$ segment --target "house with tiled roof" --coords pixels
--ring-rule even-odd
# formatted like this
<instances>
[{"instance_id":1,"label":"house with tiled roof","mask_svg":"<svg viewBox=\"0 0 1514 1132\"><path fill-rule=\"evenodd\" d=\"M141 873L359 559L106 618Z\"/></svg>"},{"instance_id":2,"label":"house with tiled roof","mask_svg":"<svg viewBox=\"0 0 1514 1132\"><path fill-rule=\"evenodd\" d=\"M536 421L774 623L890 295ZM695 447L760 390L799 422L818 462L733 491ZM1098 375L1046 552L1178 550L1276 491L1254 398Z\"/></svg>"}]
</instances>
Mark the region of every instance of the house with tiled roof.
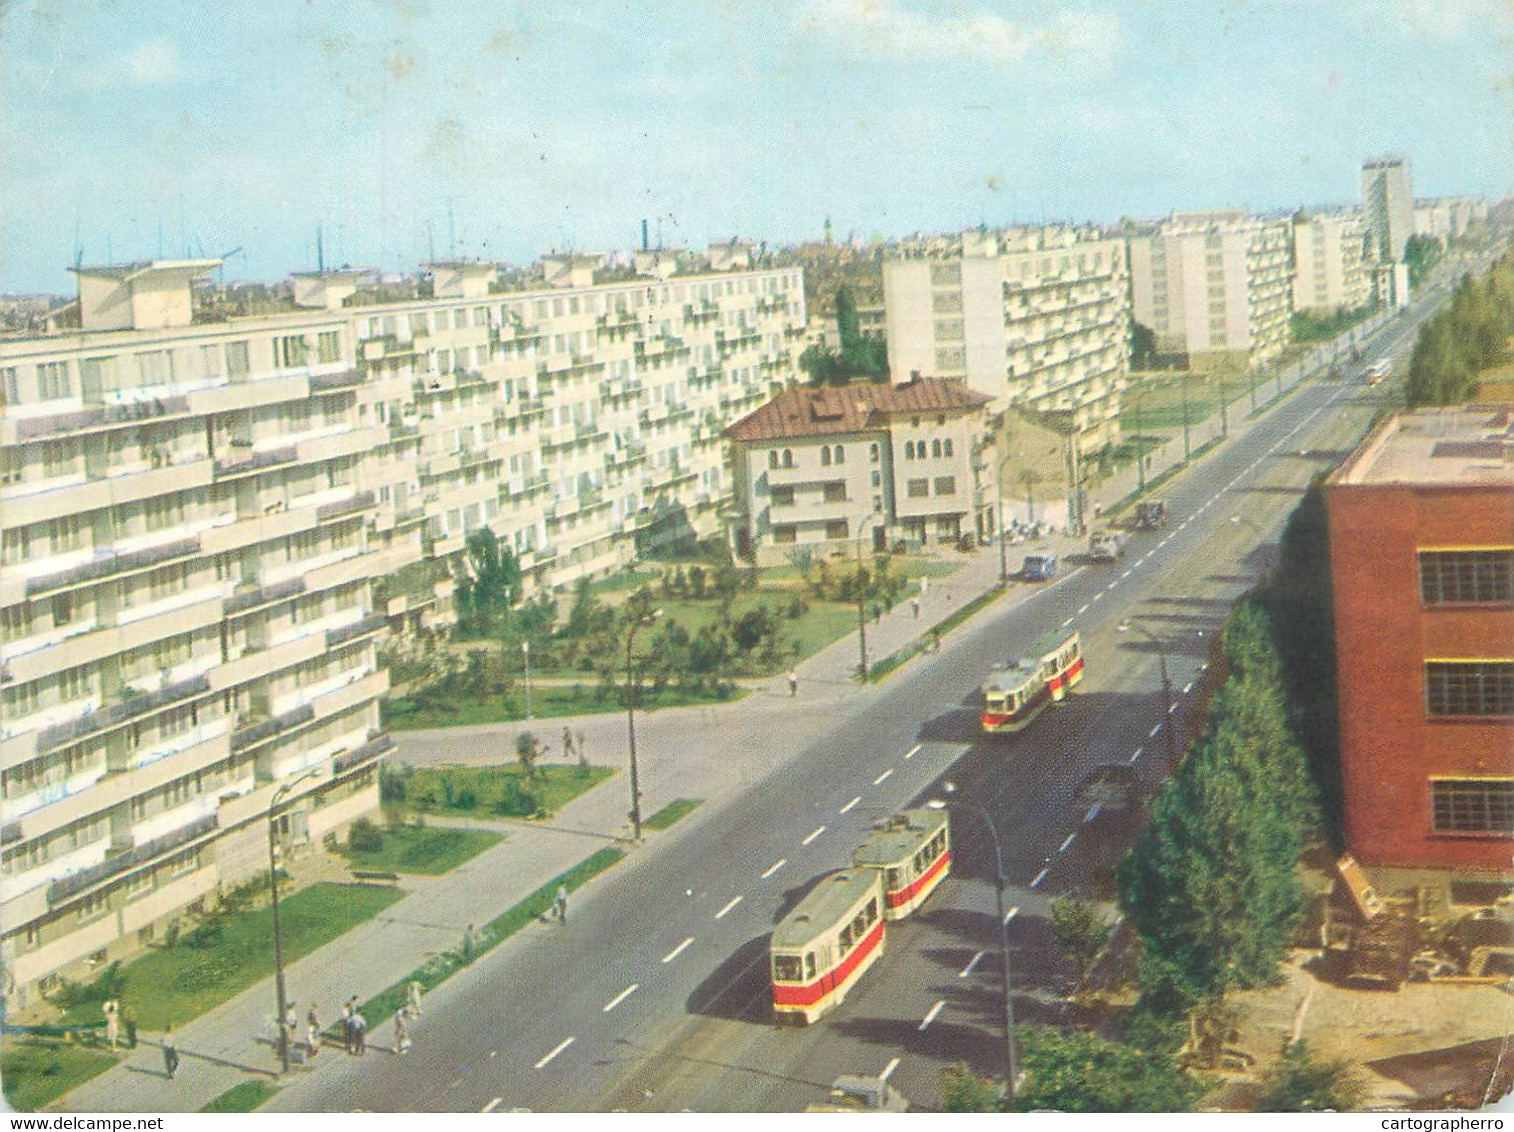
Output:
<instances>
[{"instance_id":1,"label":"house with tiled roof","mask_svg":"<svg viewBox=\"0 0 1514 1132\"><path fill-rule=\"evenodd\" d=\"M898 385L857 384L841 387L790 387L724 431L733 448L734 501L729 519L735 553L760 565L780 564L799 547L814 553L889 549L901 542L913 548L956 544L962 537L992 534L991 498L985 499L976 452L986 427L985 409L990 399L955 379L915 377Z\"/></svg>"}]
</instances>

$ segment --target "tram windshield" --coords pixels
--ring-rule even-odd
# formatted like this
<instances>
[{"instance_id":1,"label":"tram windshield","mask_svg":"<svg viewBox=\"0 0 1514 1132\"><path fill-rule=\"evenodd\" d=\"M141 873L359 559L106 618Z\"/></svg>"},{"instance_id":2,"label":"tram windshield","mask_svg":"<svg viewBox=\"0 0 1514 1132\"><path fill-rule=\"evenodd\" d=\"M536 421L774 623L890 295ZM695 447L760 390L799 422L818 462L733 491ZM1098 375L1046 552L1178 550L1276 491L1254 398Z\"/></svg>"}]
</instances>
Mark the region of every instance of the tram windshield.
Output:
<instances>
[{"instance_id":1,"label":"tram windshield","mask_svg":"<svg viewBox=\"0 0 1514 1132\"><path fill-rule=\"evenodd\" d=\"M801 982L803 978L802 962L800 955L791 955L777 954L772 957L772 968L774 981L781 982Z\"/></svg>"}]
</instances>

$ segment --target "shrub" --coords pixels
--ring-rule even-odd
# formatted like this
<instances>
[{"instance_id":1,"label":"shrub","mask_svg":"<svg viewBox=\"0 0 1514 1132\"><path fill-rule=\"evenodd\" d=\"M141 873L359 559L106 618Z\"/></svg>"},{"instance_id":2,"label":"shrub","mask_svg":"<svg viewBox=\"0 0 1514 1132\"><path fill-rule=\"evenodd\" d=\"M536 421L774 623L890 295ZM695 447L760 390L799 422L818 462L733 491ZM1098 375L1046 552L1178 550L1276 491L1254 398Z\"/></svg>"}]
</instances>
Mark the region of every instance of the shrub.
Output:
<instances>
[{"instance_id":1,"label":"shrub","mask_svg":"<svg viewBox=\"0 0 1514 1132\"><path fill-rule=\"evenodd\" d=\"M224 934L224 924L222 918L218 916L203 921L188 933L183 940L185 946L195 950L207 950L217 946Z\"/></svg>"},{"instance_id":2,"label":"shrub","mask_svg":"<svg viewBox=\"0 0 1514 1132\"><path fill-rule=\"evenodd\" d=\"M126 982L121 963L117 960L111 963L93 980L88 983L81 983L61 978L59 987L52 997L55 1004L63 1010L93 1002L103 1002L113 998L119 998L124 991Z\"/></svg>"},{"instance_id":3,"label":"shrub","mask_svg":"<svg viewBox=\"0 0 1514 1132\"><path fill-rule=\"evenodd\" d=\"M530 816L537 812L538 804L534 795L520 786L517 780L512 778L505 781L499 797L493 807L495 813L504 816Z\"/></svg>"},{"instance_id":4,"label":"shrub","mask_svg":"<svg viewBox=\"0 0 1514 1132\"><path fill-rule=\"evenodd\" d=\"M349 830L348 839L349 849L356 853L375 852L382 848L383 840L383 833L373 821L365 816L354 821Z\"/></svg>"}]
</instances>

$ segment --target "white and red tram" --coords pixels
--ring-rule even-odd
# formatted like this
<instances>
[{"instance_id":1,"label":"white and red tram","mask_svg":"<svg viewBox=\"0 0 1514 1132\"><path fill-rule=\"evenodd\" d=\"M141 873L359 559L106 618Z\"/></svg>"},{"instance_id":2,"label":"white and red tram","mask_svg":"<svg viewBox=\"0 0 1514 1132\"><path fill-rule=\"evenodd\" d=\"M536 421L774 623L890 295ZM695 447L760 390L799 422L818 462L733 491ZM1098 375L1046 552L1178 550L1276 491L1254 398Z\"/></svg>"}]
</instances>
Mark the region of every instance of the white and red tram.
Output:
<instances>
[{"instance_id":1,"label":"white and red tram","mask_svg":"<svg viewBox=\"0 0 1514 1132\"><path fill-rule=\"evenodd\" d=\"M844 999L849 990L882 953L884 945L882 874L873 868L855 868L827 875L774 929L770 952L773 1004L776 1020L807 1024Z\"/></svg>"},{"instance_id":2,"label":"white and red tram","mask_svg":"<svg viewBox=\"0 0 1514 1132\"><path fill-rule=\"evenodd\" d=\"M1011 732L1023 729L1052 702L1064 699L1069 689L1083 679L1084 664L1079 635L1074 628L1051 633L1034 643L1029 655L1000 670L981 686L982 706L979 720L986 733Z\"/></svg>"},{"instance_id":3,"label":"white and red tram","mask_svg":"<svg viewBox=\"0 0 1514 1132\"><path fill-rule=\"evenodd\" d=\"M904 919L920 906L949 873L951 857L948 813L943 809L920 808L900 812L879 825L853 854L853 866L879 870L883 878L883 915L890 920Z\"/></svg>"}]
</instances>

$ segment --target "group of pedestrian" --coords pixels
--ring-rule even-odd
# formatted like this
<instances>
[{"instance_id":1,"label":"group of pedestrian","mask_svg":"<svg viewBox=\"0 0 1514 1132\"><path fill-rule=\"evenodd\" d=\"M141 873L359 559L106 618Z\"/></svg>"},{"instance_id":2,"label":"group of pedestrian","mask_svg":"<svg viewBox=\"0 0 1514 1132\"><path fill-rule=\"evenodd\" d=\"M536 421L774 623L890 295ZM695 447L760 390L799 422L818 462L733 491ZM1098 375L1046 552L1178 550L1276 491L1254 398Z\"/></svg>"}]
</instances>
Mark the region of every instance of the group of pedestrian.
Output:
<instances>
[{"instance_id":1,"label":"group of pedestrian","mask_svg":"<svg viewBox=\"0 0 1514 1132\"><path fill-rule=\"evenodd\" d=\"M345 1050L349 1055L362 1056L366 1054L366 1033L367 1023L359 1008L359 997L354 994L343 1007L342 1016L342 1026Z\"/></svg>"}]
</instances>

